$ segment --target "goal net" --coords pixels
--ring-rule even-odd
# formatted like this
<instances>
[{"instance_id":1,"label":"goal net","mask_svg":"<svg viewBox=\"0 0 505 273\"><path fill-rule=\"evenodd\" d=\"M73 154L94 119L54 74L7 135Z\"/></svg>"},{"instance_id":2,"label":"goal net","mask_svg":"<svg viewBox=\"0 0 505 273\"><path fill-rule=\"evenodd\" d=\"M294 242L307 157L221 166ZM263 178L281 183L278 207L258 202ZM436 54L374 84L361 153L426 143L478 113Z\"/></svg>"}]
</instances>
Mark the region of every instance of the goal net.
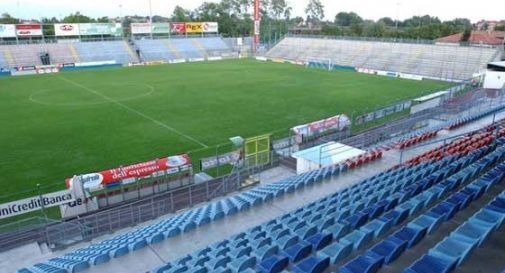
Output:
<instances>
[{"instance_id":1,"label":"goal net","mask_svg":"<svg viewBox=\"0 0 505 273\"><path fill-rule=\"evenodd\" d=\"M306 61L306 66L309 68L314 68L327 70L331 70L332 68L332 63L331 59L327 58L315 58L309 57Z\"/></svg>"}]
</instances>

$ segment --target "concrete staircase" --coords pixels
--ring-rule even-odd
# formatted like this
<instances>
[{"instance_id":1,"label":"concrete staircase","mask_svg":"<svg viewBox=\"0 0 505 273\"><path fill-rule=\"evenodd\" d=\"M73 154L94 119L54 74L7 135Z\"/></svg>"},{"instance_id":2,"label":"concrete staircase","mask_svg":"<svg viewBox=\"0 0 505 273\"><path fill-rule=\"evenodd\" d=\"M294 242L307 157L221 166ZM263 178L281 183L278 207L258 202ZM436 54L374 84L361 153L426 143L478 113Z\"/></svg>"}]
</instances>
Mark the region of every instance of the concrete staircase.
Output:
<instances>
[{"instance_id":1,"label":"concrete staircase","mask_svg":"<svg viewBox=\"0 0 505 273\"><path fill-rule=\"evenodd\" d=\"M205 48L200 41L195 39L191 39L192 44L196 47L201 54L202 56L206 56L207 54L206 55L206 50Z\"/></svg>"},{"instance_id":2,"label":"concrete staircase","mask_svg":"<svg viewBox=\"0 0 505 273\"><path fill-rule=\"evenodd\" d=\"M164 41L164 43L167 48L172 54L174 56L178 59L182 59L184 57L181 54L173 44L168 40Z\"/></svg>"},{"instance_id":3,"label":"concrete staircase","mask_svg":"<svg viewBox=\"0 0 505 273\"><path fill-rule=\"evenodd\" d=\"M10 47L5 47L3 52L5 59L10 67L14 67L15 66L15 62L11 52L9 48Z\"/></svg>"},{"instance_id":4,"label":"concrete staircase","mask_svg":"<svg viewBox=\"0 0 505 273\"><path fill-rule=\"evenodd\" d=\"M77 51L77 50L73 44L69 43L68 46L70 51L72 55L72 57L75 63L77 63L81 62L81 60L78 52Z\"/></svg>"},{"instance_id":5,"label":"concrete staircase","mask_svg":"<svg viewBox=\"0 0 505 273\"><path fill-rule=\"evenodd\" d=\"M137 55L134 51L132 47L129 45L127 41L123 41L123 44L130 57L132 61L137 62L139 62L139 59Z\"/></svg>"}]
</instances>

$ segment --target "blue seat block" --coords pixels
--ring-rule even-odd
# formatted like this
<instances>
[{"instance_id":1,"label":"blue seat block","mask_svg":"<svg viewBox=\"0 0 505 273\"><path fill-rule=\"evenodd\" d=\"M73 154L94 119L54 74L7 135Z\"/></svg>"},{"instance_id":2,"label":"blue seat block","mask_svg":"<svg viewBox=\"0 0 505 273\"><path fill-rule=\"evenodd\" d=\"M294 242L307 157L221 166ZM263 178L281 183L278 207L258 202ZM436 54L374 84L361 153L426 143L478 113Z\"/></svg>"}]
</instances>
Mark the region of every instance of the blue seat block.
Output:
<instances>
[{"instance_id":1,"label":"blue seat block","mask_svg":"<svg viewBox=\"0 0 505 273\"><path fill-rule=\"evenodd\" d=\"M189 273L208 273L208 269L206 267L200 266L194 266L196 267L188 268L190 269L186 272Z\"/></svg>"},{"instance_id":2,"label":"blue seat block","mask_svg":"<svg viewBox=\"0 0 505 273\"><path fill-rule=\"evenodd\" d=\"M358 228L364 225L368 220L368 214L363 213L359 212L356 212L343 221L347 223L354 229Z\"/></svg>"},{"instance_id":3,"label":"blue seat block","mask_svg":"<svg viewBox=\"0 0 505 273\"><path fill-rule=\"evenodd\" d=\"M288 248L283 251L283 255L289 258L290 261L294 263L305 258L306 257L312 252L312 245L306 242L302 241Z\"/></svg>"},{"instance_id":4,"label":"blue seat block","mask_svg":"<svg viewBox=\"0 0 505 273\"><path fill-rule=\"evenodd\" d=\"M317 233L318 232L318 228L316 226L312 226L308 225L295 231L296 234L300 236L300 238L305 240L306 239L311 236Z\"/></svg>"},{"instance_id":5,"label":"blue seat block","mask_svg":"<svg viewBox=\"0 0 505 273\"><path fill-rule=\"evenodd\" d=\"M367 256L377 257L381 257L384 259L384 263L388 264L396 260L407 248L407 242L402 240L397 239L392 236L377 244L367 251Z\"/></svg>"},{"instance_id":6,"label":"blue seat block","mask_svg":"<svg viewBox=\"0 0 505 273\"><path fill-rule=\"evenodd\" d=\"M384 222L377 219L376 219L361 227L360 229L367 232L372 232L374 233L374 237L378 237L381 236L391 229L393 221Z\"/></svg>"},{"instance_id":7,"label":"blue seat block","mask_svg":"<svg viewBox=\"0 0 505 273\"><path fill-rule=\"evenodd\" d=\"M182 232L187 232L196 228L197 227L197 223L193 222L194 221L190 221L184 225L182 230L184 231Z\"/></svg>"},{"instance_id":8,"label":"blue seat block","mask_svg":"<svg viewBox=\"0 0 505 273\"><path fill-rule=\"evenodd\" d=\"M448 237L439 243L433 248L429 252L430 255L447 261L451 263L456 263L458 266L468 258L471 253L476 247L478 243L471 243L460 241L454 238Z\"/></svg>"},{"instance_id":9,"label":"blue seat block","mask_svg":"<svg viewBox=\"0 0 505 273\"><path fill-rule=\"evenodd\" d=\"M251 246L248 246L244 247L238 248L231 250L228 254L232 259L236 259L240 258L244 256L249 256L252 251L252 247Z\"/></svg>"},{"instance_id":10,"label":"blue seat block","mask_svg":"<svg viewBox=\"0 0 505 273\"><path fill-rule=\"evenodd\" d=\"M359 249L368 244L373 240L373 232L368 232L360 230L356 230L341 239L341 242L347 243L351 243L353 246L353 250Z\"/></svg>"},{"instance_id":11,"label":"blue seat block","mask_svg":"<svg viewBox=\"0 0 505 273\"><path fill-rule=\"evenodd\" d=\"M128 243L128 247L130 251L136 251L143 248L147 246L147 242L146 239L142 238L144 239L139 239L129 244Z\"/></svg>"},{"instance_id":12,"label":"blue seat block","mask_svg":"<svg viewBox=\"0 0 505 273\"><path fill-rule=\"evenodd\" d=\"M256 257L251 257L243 256L243 257L236 259L233 260L228 266L228 268L230 268L234 270L234 272L242 272L249 268L254 268L257 262Z\"/></svg>"},{"instance_id":13,"label":"blue seat block","mask_svg":"<svg viewBox=\"0 0 505 273\"><path fill-rule=\"evenodd\" d=\"M468 221L467 221L455 230L451 235L454 238L465 242L472 243L476 243L480 246L489 236L493 230L493 228L474 224Z\"/></svg>"},{"instance_id":14,"label":"blue seat block","mask_svg":"<svg viewBox=\"0 0 505 273\"><path fill-rule=\"evenodd\" d=\"M180 266L175 266L171 268L170 268L167 270L163 271L163 273L182 273L188 271L188 267L184 265L178 265Z\"/></svg>"},{"instance_id":15,"label":"blue seat block","mask_svg":"<svg viewBox=\"0 0 505 273\"><path fill-rule=\"evenodd\" d=\"M374 219L376 218L384 212L384 210L385 206L376 204L375 204L372 206L368 207L361 211L362 212L368 214L368 218L370 219Z\"/></svg>"},{"instance_id":16,"label":"blue seat block","mask_svg":"<svg viewBox=\"0 0 505 273\"><path fill-rule=\"evenodd\" d=\"M276 245L268 246L270 245L266 245L256 250L251 254L258 258L257 259L258 261L262 261L272 256L277 254L279 251L279 247Z\"/></svg>"},{"instance_id":17,"label":"blue seat block","mask_svg":"<svg viewBox=\"0 0 505 273\"><path fill-rule=\"evenodd\" d=\"M501 227L505 218L505 215L488 209L484 208L473 216L471 219L471 221L482 224L482 225L486 226L490 226L494 229Z\"/></svg>"},{"instance_id":18,"label":"blue seat block","mask_svg":"<svg viewBox=\"0 0 505 273\"><path fill-rule=\"evenodd\" d=\"M456 264L448 262L445 260L435 257L431 255L427 254L422 257L405 270L404 273L449 273L454 269Z\"/></svg>"},{"instance_id":19,"label":"blue seat block","mask_svg":"<svg viewBox=\"0 0 505 273\"><path fill-rule=\"evenodd\" d=\"M322 249L321 251L317 252L318 257L323 258L330 258L331 263L333 264L337 263L341 261L351 254L351 253L353 249L353 244L351 243L339 242L334 242L334 243Z\"/></svg>"},{"instance_id":20,"label":"blue seat block","mask_svg":"<svg viewBox=\"0 0 505 273\"><path fill-rule=\"evenodd\" d=\"M347 224L337 223L327 228L326 231L332 233L333 237L333 238L338 239L342 238L344 236L349 233L350 229L350 225Z\"/></svg>"},{"instance_id":21,"label":"blue seat block","mask_svg":"<svg viewBox=\"0 0 505 273\"><path fill-rule=\"evenodd\" d=\"M150 271L149 273L162 273L166 270L170 269L173 266L170 264L165 264L163 265L158 267Z\"/></svg>"},{"instance_id":22,"label":"blue seat block","mask_svg":"<svg viewBox=\"0 0 505 273\"><path fill-rule=\"evenodd\" d=\"M260 238L256 240L252 241L251 241L250 245L254 248L260 248L264 246L265 245L270 245L272 243L272 239L269 237L265 238Z\"/></svg>"},{"instance_id":23,"label":"blue seat block","mask_svg":"<svg viewBox=\"0 0 505 273\"><path fill-rule=\"evenodd\" d=\"M317 233L314 235L306 239L306 241L312 245L314 250L319 250L325 247L331 243L332 241L332 235L329 233L321 232L323 233Z\"/></svg>"},{"instance_id":24,"label":"blue seat block","mask_svg":"<svg viewBox=\"0 0 505 273\"><path fill-rule=\"evenodd\" d=\"M330 263L330 258L321 258L314 256L310 256L297 264L293 267L292 271L296 273L322 273L329 267Z\"/></svg>"},{"instance_id":25,"label":"blue seat block","mask_svg":"<svg viewBox=\"0 0 505 273\"><path fill-rule=\"evenodd\" d=\"M300 241L300 237L297 235L288 235L276 240L274 243L276 245L282 250L284 250L294 245Z\"/></svg>"},{"instance_id":26,"label":"blue seat block","mask_svg":"<svg viewBox=\"0 0 505 273\"><path fill-rule=\"evenodd\" d=\"M288 265L289 264L289 260L287 257L283 256L272 256L268 258L259 263L256 268L259 273L278 273L285 269Z\"/></svg>"},{"instance_id":27,"label":"blue seat block","mask_svg":"<svg viewBox=\"0 0 505 273\"><path fill-rule=\"evenodd\" d=\"M434 232L441 226L444 221L444 217L438 216L434 217L429 215L423 214L418 217L410 222L407 226L409 227L422 228L427 228L428 235Z\"/></svg>"},{"instance_id":28,"label":"blue seat block","mask_svg":"<svg viewBox=\"0 0 505 273\"><path fill-rule=\"evenodd\" d=\"M217 269L221 267L226 268L227 264L231 262L231 261L230 257L226 256L222 257L211 258L206 264L206 268L207 267L213 270Z\"/></svg>"},{"instance_id":29,"label":"blue seat block","mask_svg":"<svg viewBox=\"0 0 505 273\"><path fill-rule=\"evenodd\" d=\"M164 233L158 233L153 235L152 235L147 238L147 242L150 244L155 244L160 242L164 240L165 238L163 234Z\"/></svg>"},{"instance_id":30,"label":"blue seat block","mask_svg":"<svg viewBox=\"0 0 505 273\"><path fill-rule=\"evenodd\" d=\"M394 233L392 236L396 238L404 241L407 242L408 248L415 246L418 242L424 238L427 232L427 228L419 228L407 227L403 227L403 228Z\"/></svg>"},{"instance_id":31,"label":"blue seat block","mask_svg":"<svg viewBox=\"0 0 505 273\"><path fill-rule=\"evenodd\" d=\"M210 260L210 258L206 256L200 256L188 261L186 265L190 268L198 267L199 266L204 266L204 264Z\"/></svg>"},{"instance_id":32,"label":"blue seat block","mask_svg":"<svg viewBox=\"0 0 505 273\"><path fill-rule=\"evenodd\" d=\"M364 255L360 255L347 263L342 267L340 268L339 273L375 273L379 270L383 263L383 258L372 257Z\"/></svg>"},{"instance_id":33,"label":"blue seat block","mask_svg":"<svg viewBox=\"0 0 505 273\"><path fill-rule=\"evenodd\" d=\"M389 211L383 215L380 219L384 219L383 218L392 220L393 221L393 225L397 225L401 223L407 219L409 215L409 211L408 209L404 209L396 208L396 209Z\"/></svg>"},{"instance_id":34,"label":"blue seat block","mask_svg":"<svg viewBox=\"0 0 505 273\"><path fill-rule=\"evenodd\" d=\"M169 230L164 232L164 236L167 238L169 238L174 237L178 235L183 231L178 227L172 227L174 228L170 228Z\"/></svg>"},{"instance_id":35,"label":"blue seat block","mask_svg":"<svg viewBox=\"0 0 505 273\"><path fill-rule=\"evenodd\" d=\"M445 201L442 202L433 208L429 210L430 215L431 214L435 214L441 216L443 216L445 220L448 220L452 218L457 211L457 206L452 204Z\"/></svg>"}]
</instances>

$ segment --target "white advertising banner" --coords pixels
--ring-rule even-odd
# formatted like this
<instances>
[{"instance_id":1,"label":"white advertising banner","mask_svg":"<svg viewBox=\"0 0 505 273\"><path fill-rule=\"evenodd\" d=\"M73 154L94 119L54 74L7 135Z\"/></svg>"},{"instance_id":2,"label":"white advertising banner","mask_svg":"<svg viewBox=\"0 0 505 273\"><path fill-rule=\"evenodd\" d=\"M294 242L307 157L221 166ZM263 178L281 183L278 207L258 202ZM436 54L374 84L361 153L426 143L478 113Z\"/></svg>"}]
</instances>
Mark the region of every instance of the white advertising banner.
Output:
<instances>
[{"instance_id":1,"label":"white advertising banner","mask_svg":"<svg viewBox=\"0 0 505 273\"><path fill-rule=\"evenodd\" d=\"M42 36L43 32L42 31L42 25L40 24L19 24L17 25L16 26L16 33L18 37L23 37L38 36Z\"/></svg>"},{"instance_id":2,"label":"white advertising banner","mask_svg":"<svg viewBox=\"0 0 505 273\"><path fill-rule=\"evenodd\" d=\"M0 38L9 38L16 37L16 28L14 24L0 24Z\"/></svg>"},{"instance_id":3,"label":"white advertising banner","mask_svg":"<svg viewBox=\"0 0 505 273\"><path fill-rule=\"evenodd\" d=\"M204 22L202 25L203 32L206 33L217 33L218 31L218 23L216 22Z\"/></svg>"},{"instance_id":4,"label":"white advertising banner","mask_svg":"<svg viewBox=\"0 0 505 273\"><path fill-rule=\"evenodd\" d=\"M46 194L40 196L36 196L20 200L2 204L0 206L0 219L7 218L13 216L18 215L37 210L41 209L42 207L46 208L60 205L75 201L72 192L69 190L60 191Z\"/></svg>"},{"instance_id":5,"label":"white advertising banner","mask_svg":"<svg viewBox=\"0 0 505 273\"><path fill-rule=\"evenodd\" d=\"M147 34L151 33L151 24L149 23L131 23L131 33L134 34Z\"/></svg>"},{"instance_id":6,"label":"white advertising banner","mask_svg":"<svg viewBox=\"0 0 505 273\"><path fill-rule=\"evenodd\" d=\"M55 36L79 36L79 24L68 24L62 23L64 24L55 24L54 26Z\"/></svg>"}]
</instances>

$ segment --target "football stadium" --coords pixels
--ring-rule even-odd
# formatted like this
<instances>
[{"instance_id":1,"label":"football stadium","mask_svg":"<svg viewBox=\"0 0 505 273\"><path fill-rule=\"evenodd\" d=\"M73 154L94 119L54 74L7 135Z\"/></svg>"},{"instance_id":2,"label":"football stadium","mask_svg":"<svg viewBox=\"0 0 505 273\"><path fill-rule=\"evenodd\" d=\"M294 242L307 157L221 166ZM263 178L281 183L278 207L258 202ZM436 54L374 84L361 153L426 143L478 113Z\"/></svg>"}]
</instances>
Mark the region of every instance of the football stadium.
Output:
<instances>
[{"instance_id":1,"label":"football stadium","mask_svg":"<svg viewBox=\"0 0 505 273\"><path fill-rule=\"evenodd\" d=\"M74 3L66 7L61 0L33 1L8 0L0 6L5 12L0 17L0 187L0 272L30 273L120 272L125 273L394 273L505 273L505 21L494 17L492 2L479 8L462 4L460 12L433 5L429 15L420 16L409 1L385 2L382 9L374 1L363 0L337 7L334 1L318 0L291 1L277 0L162 1L158 0Z\"/></svg>"}]
</instances>

